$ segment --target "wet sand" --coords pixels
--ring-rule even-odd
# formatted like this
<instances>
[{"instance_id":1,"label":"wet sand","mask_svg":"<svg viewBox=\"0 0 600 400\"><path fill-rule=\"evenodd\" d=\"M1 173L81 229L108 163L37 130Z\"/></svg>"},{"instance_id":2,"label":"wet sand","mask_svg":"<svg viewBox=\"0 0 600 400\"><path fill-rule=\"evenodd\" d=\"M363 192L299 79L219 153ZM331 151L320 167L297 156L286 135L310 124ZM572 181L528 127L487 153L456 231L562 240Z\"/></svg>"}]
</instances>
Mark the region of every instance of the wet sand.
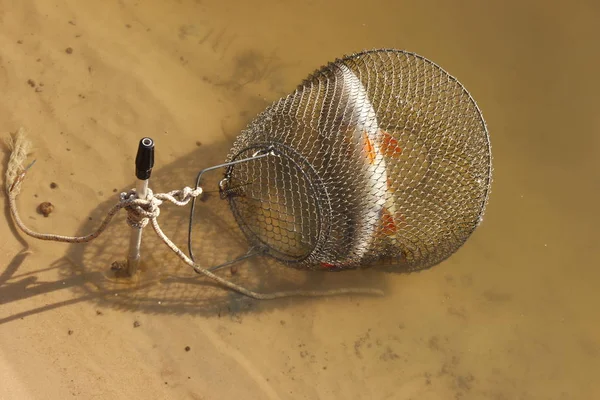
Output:
<instances>
[{"instance_id":1,"label":"wet sand","mask_svg":"<svg viewBox=\"0 0 600 400\"><path fill-rule=\"evenodd\" d=\"M24 126L35 146L36 163L28 175L18 202L25 222L39 231L78 235L94 229L121 192L134 186L133 163L138 140L148 134L158 143L151 187L159 192L191 185L198 170L223 161L237 133L268 104L294 89L309 72L334 58L367 48L392 47L414 51L434 61L459 79L479 103L491 132L495 174L491 199L483 224L459 252L434 269L409 275L354 273L317 275L288 270L273 263L249 262L233 279L264 291L293 287L334 287L359 284L386 288L386 297L343 296L332 298L253 301L221 289L178 262L148 229L144 236L144 266L135 283L111 279L110 264L125 256L129 232L121 214L106 234L89 244L71 245L36 241L20 234L10 220L5 196L0 199L4 212L0 226L0 394L1 399L233 399L590 399L600 397L596 374L600 367L600 342L597 313L600 256L596 250L600 217L594 211L600 199L597 157L600 153L596 96L600 91L598 46L600 6L588 1L559 8L544 2L463 3L423 2L409 5L391 1L370 3L263 1L233 4L203 1L152 2L0 1L0 126L5 134ZM200 205L197 250L206 266L222 262L245 250L226 208L214 198ZM160 218L166 232L184 247L187 210L165 207ZM57 207L47 219L35 212L38 203L50 201ZM3 146L0 161L5 169L9 153Z\"/></svg>"}]
</instances>

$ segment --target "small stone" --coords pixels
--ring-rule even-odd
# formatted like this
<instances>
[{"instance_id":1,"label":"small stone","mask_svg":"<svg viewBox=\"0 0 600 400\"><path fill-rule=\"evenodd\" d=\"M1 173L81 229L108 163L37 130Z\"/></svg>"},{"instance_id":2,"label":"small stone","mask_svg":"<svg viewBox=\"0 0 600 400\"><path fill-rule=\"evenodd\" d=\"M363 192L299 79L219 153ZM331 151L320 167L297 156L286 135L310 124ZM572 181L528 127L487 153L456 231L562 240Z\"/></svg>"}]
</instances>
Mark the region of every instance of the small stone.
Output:
<instances>
[{"instance_id":1,"label":"small stone","mask_svg":"<svg viewBox=\"0 0 600 400\"><path fill-rule=\"evenodd\" d=\"M74 331L69 329L68 331L68 335L72 335L74 332Z\"/></svg>"},{"instance_id":2,"label":"small stone","mask_svg":"<svg viewBox=\"0 0 600 400\"><path fill-rule=\"evenodd\" d=\"M27 83L32 87L35 87L36 85L35 81L32 79L28 79Z\"/></svg>"},{"instance_id":3,"label":"small stone","mask_svg":"<svg viewBox=\"0 0 600 400\"><path fill-rule=\"evenodd\" d=\"M119 271L124 269L124 265L123 263L118 261L114 261L111 265L111 270L114 271Z\"/></svg>"},{"instance_id":4,"label":"small stone","mask_svg":"<svg viewBox=\"0 0 600 400\"><path fill-rule=\"evenodd\" d=\"M73 49L70 47L69 47L65 49L65 51L67 54L71 54L73 53Z\"/></svg>"},{"instance_id":5,"label":"small stone","mask_svg":"<svg viewBox=\"0 0 600 400\"><path fill-rule=\"evenodd\" d=\"M186 352L189 352L191 350L190 346L186 346L185 349Z\"/></svg>"},{"instance_id":6,"label":"small stone","mask_svg":"<svg viewBox=\"0 0 600 400\"><path fill-rule=\"evenodd\" d=\"M196 146L200 147L202 144L200 141L196 141Z\"/></svg>"},{"instance_id":7,"label":"small stone","mask_svg":"<svg viewBox=\"0 0 600 400\"><path fill-rule=\"evenodd\" d=\"M52 189L56 189L58 186L58 184L54 182L51 182L50 184L50 188Z\"/></svg>"},{"instance_id":8,"label":"small stone","mask_svg":"<svg viewBox=\"0 0 600 400\"><path fill-rule=\"evenodd\" d=\"M47 217L53 212L54 208L54 205L49 202L43 202L38 206L37 211L38 213L44 215L42 216Z\"/></svg>"},{"instance_id":9,"label":"small stone","mask_svg":"<svg viewBox=\"0 0 600 400\"><path fill-rule=\"evenodd\" d=\"M139 327L141 325L139 321L134 321L133 326L135 328Z\"/></svg>"},{"instance_id":10,"label":"small stone","mask_svg":"<svg viewBox=\"0 0 600 400\"><path fill-rule=\"evenodd\" d=\"M99 310L96 310L96 315L101 316L99 315L103 315L103 312Z\"/></svg>"}]
</instances>

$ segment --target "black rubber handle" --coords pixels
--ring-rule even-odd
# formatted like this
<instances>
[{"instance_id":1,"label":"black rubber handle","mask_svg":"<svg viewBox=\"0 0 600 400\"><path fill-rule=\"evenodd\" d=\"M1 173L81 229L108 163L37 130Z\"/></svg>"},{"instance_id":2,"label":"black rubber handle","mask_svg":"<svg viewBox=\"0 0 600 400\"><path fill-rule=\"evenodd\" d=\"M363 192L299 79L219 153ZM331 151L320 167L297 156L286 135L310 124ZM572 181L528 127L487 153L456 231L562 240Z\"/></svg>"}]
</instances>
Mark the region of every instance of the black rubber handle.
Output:
<instances>
[{"instance_id":1,"label":"black rubber handle","mask_svg":"<svg viewBox=\"0 0 600 400\"><path fill-rule=\"evenodd\" d=\"M146 137L141 139L139 144L135 162L136 166L136 177L141 180L146 180L150 178L153 166L154 166L154 142L150 137Z\"/></svg>"}]
</instances>

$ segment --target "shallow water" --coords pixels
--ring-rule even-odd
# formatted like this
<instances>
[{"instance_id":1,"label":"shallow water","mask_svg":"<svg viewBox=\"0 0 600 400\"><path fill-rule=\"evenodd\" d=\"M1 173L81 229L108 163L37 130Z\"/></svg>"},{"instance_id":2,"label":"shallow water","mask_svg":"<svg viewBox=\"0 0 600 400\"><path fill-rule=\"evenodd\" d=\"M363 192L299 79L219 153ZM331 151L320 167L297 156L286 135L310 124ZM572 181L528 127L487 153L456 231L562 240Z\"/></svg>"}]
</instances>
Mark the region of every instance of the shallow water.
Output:
<instances>
[{"instance_id":1,"label":"shallow water","mask_svg":"<svg viewBox=\"0 0 600 400\"><path fill-rule=\"evenodd\" d=\"M600 174L595 157L600 154L599 121L595 98L599 91L597 43L600 5L583 1L559 7L545 2L424 2L320 3L265 0L235 4L204 1L142 2L0 1L0 121L4 133L25 127L35 145L37 163L27 178L19 203L26 222L38 230L68 234L88 232L116 200L114 192L132 188L134 154L138 139L148 134L158 142L152 189L160 192L192 184L197 170L223 161L237 133L263 108L291 90L315 68L342 55L368 48L391 47L413 51L432 60L462 81L482 110L491 134L494 159L494 185L484 222L458 253L429 271L406 275L378 275L354 272L317 276L254 262L241 268L237 279L262 290L286 287L330 287L355 284L385 287L383 299L361 296L257 302L234 295L199 278L176 260L147 230L144 237L145 264L137 282L128 283L110 278L110 263L124 255L128 235L121 215L106 234L88 245L67 245L22 238L8 222L0 224L0 365L1 398L301 399L592 399L600 395L595 376L600 364L600 339L597 314L600 255L595 251L599 218L592 208L598 203ZM212 198L199 209L198 250L207 264L219 263L244 250L225 208ZM160 214L164 229L184 247L187 210L166 207ZM40 201L52 201L57 209L48 219L34 213Z\"/></svg>"}]
</instances>

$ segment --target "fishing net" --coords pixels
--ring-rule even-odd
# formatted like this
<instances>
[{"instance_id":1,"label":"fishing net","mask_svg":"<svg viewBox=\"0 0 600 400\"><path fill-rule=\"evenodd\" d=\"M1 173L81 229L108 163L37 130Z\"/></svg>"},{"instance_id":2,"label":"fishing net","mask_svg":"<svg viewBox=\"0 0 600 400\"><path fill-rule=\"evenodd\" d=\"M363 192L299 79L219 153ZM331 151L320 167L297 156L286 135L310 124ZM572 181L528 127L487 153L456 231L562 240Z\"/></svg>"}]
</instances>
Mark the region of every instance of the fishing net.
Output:
<instances>
[{"instance_id":1,"label":"fishing net","mask_svg":"<svg viewBox=\"0 0 600 400\"><path fill-rule=\"evenodd\" d=\"M287 264L300 268L336 270L381 265L396 266L411 270L426 268L443 261L464 243L481 221L491 186L491 151L487 129L479 109L470 95L458 81L435 64L415 54L394 50L373 50L338 59L313 73L292 93L276 102L259 115L237 138L226 162L252 160L229 165L220 186L222 197L227 200L239 226L252 247Z\"/></svg>"}]
</instances>

